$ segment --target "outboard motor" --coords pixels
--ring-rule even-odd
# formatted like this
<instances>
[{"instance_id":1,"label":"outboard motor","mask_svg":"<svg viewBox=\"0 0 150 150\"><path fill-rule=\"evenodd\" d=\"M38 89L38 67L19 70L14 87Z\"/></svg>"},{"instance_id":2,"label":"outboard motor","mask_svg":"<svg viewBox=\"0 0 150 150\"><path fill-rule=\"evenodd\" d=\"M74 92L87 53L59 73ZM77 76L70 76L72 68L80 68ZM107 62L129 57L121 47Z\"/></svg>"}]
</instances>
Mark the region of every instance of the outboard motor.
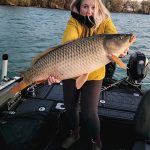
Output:
<instances>
[{"instance_id":1,"label":"outboard motor","mask_svg":"<svg viewBox=\"0 0 150 150\"><path fill-rule=\"evenodd\" d=\"M141 80L145 78L147 74L148 66L148 60L144 54L140 52L136 52L134 53L130 56L128 65L127 65L129 69L127 71L127 75L129 78L128 80L131 82L136 84L141 82Z\"/></svg>"}]
</instances>

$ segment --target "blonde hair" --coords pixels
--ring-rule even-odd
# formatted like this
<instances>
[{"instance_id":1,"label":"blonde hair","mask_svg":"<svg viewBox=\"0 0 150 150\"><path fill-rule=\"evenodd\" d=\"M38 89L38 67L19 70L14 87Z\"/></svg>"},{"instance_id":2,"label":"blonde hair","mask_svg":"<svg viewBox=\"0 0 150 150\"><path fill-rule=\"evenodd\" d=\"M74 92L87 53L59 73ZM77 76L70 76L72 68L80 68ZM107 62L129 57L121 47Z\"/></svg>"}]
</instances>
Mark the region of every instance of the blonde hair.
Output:
<instances>
[{"instance_id":1,"label":"blonde hair","mask_svg":"<svg viewBox=\"0 0 150 150\"><path fill-rule=\"evenodd\" d=\"M110 13L101 0L94 0L95 2L95 12L93 17L94 17L95 24L95 28L97 28L101 23L104 19L109 18L110 18ZM80 7L82 0L74 0L71 2L70 9L72 11L78 13L80 13L79 10L78 6L79 7Z\"/></svg>"}]
</instances>

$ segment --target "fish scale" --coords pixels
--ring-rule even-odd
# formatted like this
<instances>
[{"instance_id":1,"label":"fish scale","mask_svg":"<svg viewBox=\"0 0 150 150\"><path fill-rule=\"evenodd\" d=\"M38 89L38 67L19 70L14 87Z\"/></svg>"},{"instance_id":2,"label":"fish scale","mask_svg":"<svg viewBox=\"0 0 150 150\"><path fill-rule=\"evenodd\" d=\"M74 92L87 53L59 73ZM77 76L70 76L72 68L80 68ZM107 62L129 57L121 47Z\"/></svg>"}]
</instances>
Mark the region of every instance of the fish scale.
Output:
<instances>
[{"instance_id":1,"label":"fish scale","mask_svg":"<svg viewBox=\"0 0 150 150\"><path fill-rule=\"evenodd\" d=\"M30 70L27 74L26 76L30 76L30 82L33 82L39 80L43 80L43 76L45 78L46 75L47 79L49 75L51 75L63 80L63 79L72 78L79 76L83 74L91 72L105 65L110 61L106 56L108 53L108 51L104 49L104 41L107 36L103 36L102 35L98 36L94 36L86 38L76 40L63 45L51 51L45 56L40 58L36 63ZM109 39L111 38L109 35ZM34 72L30 74L30 72ZM42 72L43 74L39 73Z\"/></svg>"}]
</instances>

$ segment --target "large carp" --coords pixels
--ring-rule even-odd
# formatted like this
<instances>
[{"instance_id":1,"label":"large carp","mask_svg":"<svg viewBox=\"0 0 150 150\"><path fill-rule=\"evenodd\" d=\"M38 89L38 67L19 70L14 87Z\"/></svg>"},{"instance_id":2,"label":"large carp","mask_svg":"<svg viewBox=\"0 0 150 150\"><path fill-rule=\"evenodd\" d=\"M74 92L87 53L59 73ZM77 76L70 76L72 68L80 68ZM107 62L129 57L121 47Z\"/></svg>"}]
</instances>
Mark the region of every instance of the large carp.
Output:
<instances>
[{"instance_id":1,"label":"large carp","mask_svg":"<svg viewBox=\"0 0 150 150\"><path fill-rule=\"evenodd\" d=\"M133 34L99 34L101 35L96 35L88 37L75 40L58 46L53 48L48 49L40 54L36 57L33 59L31 67L22 74L23 78L23 81L11 90L15 93L33 83L39 83L39 82L47 80L50 75L55 77L61 80L72 78L76 78L76 86L78 90L84 83L87 79L88 78L88 74L95 70L102 67L109 63L112 60L119 64L121 67L125 69L127 67L118 58L118 56L124 52L124 50L128 48L134 42L136 38Z\"/></svg>"}]
</instances>

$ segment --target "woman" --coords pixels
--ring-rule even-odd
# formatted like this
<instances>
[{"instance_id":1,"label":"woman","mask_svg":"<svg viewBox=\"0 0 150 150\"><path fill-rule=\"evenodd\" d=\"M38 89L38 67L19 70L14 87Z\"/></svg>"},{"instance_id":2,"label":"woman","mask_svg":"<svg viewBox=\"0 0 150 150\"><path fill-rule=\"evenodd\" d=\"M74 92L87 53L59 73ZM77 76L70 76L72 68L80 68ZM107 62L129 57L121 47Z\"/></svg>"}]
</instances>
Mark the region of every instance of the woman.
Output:
<instances>
[{"instance_id":1,"label":"woman","mask_svg":"<svg viewBox=\"0 0 150 150\"><path fill-rule=\"evenodd\" d=\"M64 102L66 110L66 114L68 122L70 129L70 135L66 138L62 144L62 147L66 149L68 148L75 142L80 139L79 130L79 117L78 108L79 92L80 94L80 100L81 114L87 127L90 136L91 136L92 145L92 150L100 150L102 146L100 136L100 123L97 111L99 99L99 96L102 84L102 81L105 76L105 66L89 74L88 79L84 84L80 90L77 90L75 84L75 79L68 79L63 81ZM96 34L111 33L118 33L111 19L109 11L105 7L101 1L102 0L73 0L70 7L71 11L71 16L69 20L63 36L62 43L63 43L80 38L91 36ZM55 83L60 80L50 76L48 80L49 83ZM123 55L122 56L126 55L127 49Z\"/></svg>"}]
</instances>

